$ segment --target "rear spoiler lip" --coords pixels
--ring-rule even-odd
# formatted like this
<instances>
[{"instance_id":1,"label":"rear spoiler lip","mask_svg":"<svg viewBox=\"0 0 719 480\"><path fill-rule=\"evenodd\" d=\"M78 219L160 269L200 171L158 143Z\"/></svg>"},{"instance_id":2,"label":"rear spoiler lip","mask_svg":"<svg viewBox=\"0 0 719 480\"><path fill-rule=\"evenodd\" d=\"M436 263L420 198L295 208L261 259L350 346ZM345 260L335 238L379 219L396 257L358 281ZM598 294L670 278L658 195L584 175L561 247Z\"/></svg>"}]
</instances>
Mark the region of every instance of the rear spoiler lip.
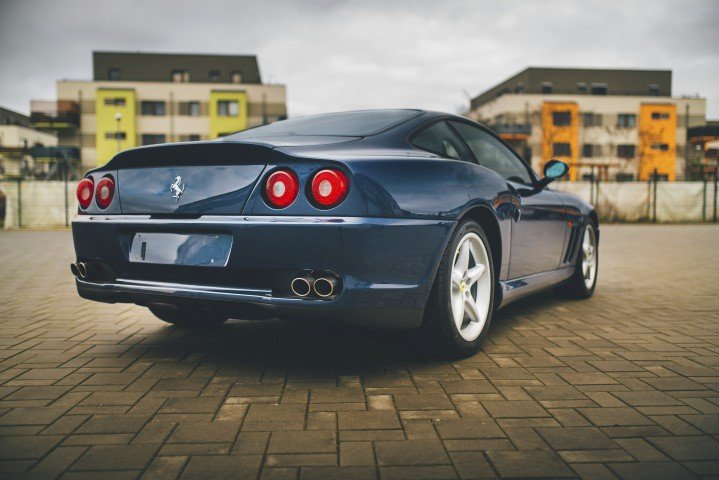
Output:
<instances>
[{"instance_id":1,"label":"rear spoiler lip","mask_svg":"<svg viewBox=\"0 0 719 480\"><path fill-rule=\"evenodd\" d=\"M88 173L111 170L121 170L131 168L137 168L192 165L255 164L268 164L276 147L268 144L249 142L230 142L202 141L200 142L179 142L137 147L118 153L105 165L92 169ZM237 158L241 151L243 158Z\"/></svg>"}]
</instances>

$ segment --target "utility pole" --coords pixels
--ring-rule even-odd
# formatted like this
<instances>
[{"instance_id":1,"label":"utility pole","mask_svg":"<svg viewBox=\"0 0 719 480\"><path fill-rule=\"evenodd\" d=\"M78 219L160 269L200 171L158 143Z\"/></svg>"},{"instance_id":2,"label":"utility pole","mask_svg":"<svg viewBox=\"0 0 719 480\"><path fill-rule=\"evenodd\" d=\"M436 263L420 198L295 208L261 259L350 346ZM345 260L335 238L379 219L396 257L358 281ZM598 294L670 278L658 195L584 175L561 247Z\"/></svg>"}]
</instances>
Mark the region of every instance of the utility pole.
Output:
<instances>
[{"instance_id":1,"label":"utility pole","mask_svg":"<svg viewBox=\"0 0 719 480\"><path fill-rule=\"evenodd\" d=\"M688 100L685 106L685 147L684 151L685 161L685 172L684 179L689 181L689 172L690 168L689 161L689 105Z\"/></svg>"}]
</instances>

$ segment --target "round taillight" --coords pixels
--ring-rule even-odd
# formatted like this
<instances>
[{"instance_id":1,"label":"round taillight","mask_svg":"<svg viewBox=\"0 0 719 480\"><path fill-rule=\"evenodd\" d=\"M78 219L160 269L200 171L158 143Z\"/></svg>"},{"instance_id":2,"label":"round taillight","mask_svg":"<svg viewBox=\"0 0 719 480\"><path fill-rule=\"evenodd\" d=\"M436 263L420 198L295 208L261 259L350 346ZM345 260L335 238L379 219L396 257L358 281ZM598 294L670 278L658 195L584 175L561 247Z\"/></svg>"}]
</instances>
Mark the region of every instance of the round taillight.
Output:
<instances>
[{"instance_id":1,"label":"round taillight","mask_svg":"<svg viewBox=\"0 0 719 480\"><path fill-rule=\"evenodd\" d=\"M267 199L270 205L275 208L284 208L292 204L297 196L299 189L299 183L296 175L291 170L279 170L272 173L268 178L266 182L265 191Z\"/></svg>"},{"instance_id":2,"label":"round taillight","mask_svg":"<svg viewBox=\"0 0 719 480\"><path fill-rule=\"evenodd\" d=\"M99 208L104 209L108 207L111 203L114 195L115 183L111 177L103 177L98 183L96 187L95 194L96 202Z\"/></svg>"},{"instance_id":3,"label":"round taillight","mask_svg":"<svg viewBox=\"0 0 719 480\"><path fill-rule=\"evenodd\" d=\"M311 187L312 196L316 204L322 208L331 208L340 204L346 197L349 190L349 181L346 175L342 171L331 169L326 169L317 173L312 180Z\"/></svg>"},{"instance_id":4,"label":"round taillight","mask_svg":"<svg viewBox=\"0 0 719 480\"><path fill-rule=\"evenodd\" d=\"M94 189L94 184L91 178L85 178L79 182L77 188L76 193L78 202L81 208L84 209L88 208L92 200Z\"/></svg>"}]
</instances>

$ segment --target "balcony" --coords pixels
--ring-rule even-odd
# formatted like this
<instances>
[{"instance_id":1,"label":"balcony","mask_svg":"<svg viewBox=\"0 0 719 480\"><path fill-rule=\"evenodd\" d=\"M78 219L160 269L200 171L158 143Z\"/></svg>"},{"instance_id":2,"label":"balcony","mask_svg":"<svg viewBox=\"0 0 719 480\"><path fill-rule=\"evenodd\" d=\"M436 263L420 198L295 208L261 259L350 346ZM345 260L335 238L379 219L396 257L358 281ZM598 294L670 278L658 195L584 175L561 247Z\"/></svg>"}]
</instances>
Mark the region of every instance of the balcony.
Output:
<instances>
[{"instance_id":1,"label":"balcony","mask_svg":"<svg viewBox=\"0 0 719 480\"><path fill-rule=\"evenodd\" d=\"M532 134L532 124L494 124L488 126L501 138L505 140L525 140Z\"/></svg>"},{"instance_id":2,"label":"balcony","mask_svg":"<svg viewBox=\"0 0 719 480\"><path fill-rule=\"evenodd\" d=\"M71 130L77 129L80 124L80 115L79 106L76 102L60 100L56 101L43 101L35 100L31 102L31 113L30 117L33 127L40 130L52 131Z\"/></svg>"}]
</instances>

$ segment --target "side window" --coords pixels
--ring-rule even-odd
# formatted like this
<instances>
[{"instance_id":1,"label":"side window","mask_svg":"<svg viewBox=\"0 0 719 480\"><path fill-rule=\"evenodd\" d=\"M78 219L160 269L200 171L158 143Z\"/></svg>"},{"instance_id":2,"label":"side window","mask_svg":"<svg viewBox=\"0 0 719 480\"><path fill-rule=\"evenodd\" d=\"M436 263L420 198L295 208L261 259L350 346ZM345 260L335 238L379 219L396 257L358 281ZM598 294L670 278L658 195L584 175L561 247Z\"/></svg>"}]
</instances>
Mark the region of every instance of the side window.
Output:
<instances>
[{"instance_id":1,"label":"side window","mask_svg":"<svg viewBox=\"0 0 719 480\"><path fill-rule=\"evenodd\" d=\"M457 130L460 135L465 141L476 158L479 164L494 171L506 179L511 181L528 185L532 185L532 179L527 168L523 162L498 140L491 135L473 126L459 122L452 122L452 126Z\"/></svg>"},{"instance_id":2,"label":"side window","mask_svg":"<svg viewBox=\"0 0 719 480\"><path fill-rule=\"evenodd\" d=\"M461 141L448 125L444 121L440 121L423 128L411 138L411 144L420 149L448 158L460 160L467 160L471 161L471 157L464 146Z\"/></svg>"}]
</instances>

